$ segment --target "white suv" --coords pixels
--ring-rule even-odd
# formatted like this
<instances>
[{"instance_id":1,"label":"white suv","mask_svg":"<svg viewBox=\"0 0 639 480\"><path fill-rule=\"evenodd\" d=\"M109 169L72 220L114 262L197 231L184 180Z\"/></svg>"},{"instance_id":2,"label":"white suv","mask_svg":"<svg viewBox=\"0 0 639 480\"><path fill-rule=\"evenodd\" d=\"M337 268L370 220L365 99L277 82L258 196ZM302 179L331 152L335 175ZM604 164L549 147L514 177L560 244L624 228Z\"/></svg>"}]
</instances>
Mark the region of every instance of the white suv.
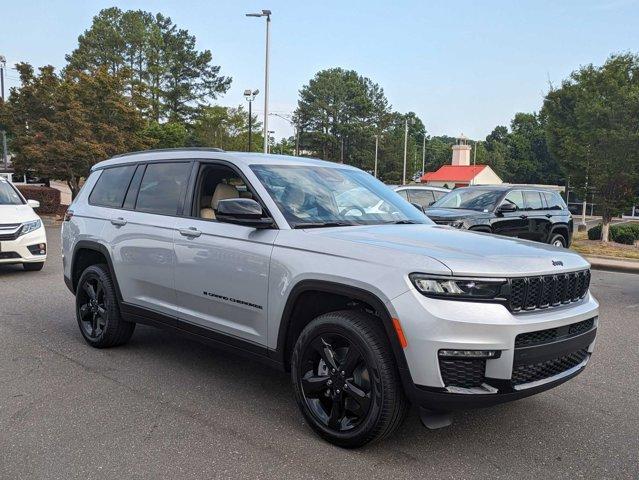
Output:
<instances>
[{"instance_id":1,"label":"white suv","mask_svg":"<svg viewBox=\"0 0 639 480\"><path fill-rule=\"evenodd\" d=\"M385 437L399 426L411 402L430 428L449 424L451 410L490 405L520 398L557 386L584 370L593 350L598 322L598 304L589 292L590 265L576 253L546 245L438 226L401 197L368 174L348 166L310 159L194 149L143 152L118 157L97 164L70 209L62 231L65 282L76 297L76 314L81 333L90 345L100 348L127 343L137 323L159 326L251 356L290 372L297 403L310 425L324 438L340 446L355 447Z\"/></svg>"},{"instance_id":2,"label":"white suv","mask_svg":"<svg viewBox=\"0 0 639 480\"><path fill-rule=\"evenodd\" d=\"M47 246L46 234L40 217L32 210L40 206L39 202L34 200L26 200L18 190L6 179L0 176L0 264L22 264L24 269L30 271L38 271L42 269L46 260Z\"/></svg>"}]
</instances>

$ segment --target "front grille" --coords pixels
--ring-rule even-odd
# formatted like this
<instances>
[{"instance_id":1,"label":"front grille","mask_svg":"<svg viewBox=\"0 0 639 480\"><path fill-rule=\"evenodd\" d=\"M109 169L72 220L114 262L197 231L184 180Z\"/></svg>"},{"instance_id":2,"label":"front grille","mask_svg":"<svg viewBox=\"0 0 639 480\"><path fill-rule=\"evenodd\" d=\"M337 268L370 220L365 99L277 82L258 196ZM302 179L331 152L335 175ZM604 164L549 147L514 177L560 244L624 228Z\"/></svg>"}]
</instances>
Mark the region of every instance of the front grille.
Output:
<instances>
[{"instance_id":1,"label":"front grille","mask_svg":"<svg viewBox=\"0 0 639 480\"><path fill-rule=\"evenodd\" d=\"M590 280L590 270L552 275L509 279L510 294L508 296L508 305L511 311L533 310L566 304L577 301L584 297L588 291Z\"/></svg>"},{"instance_id":2,"label":"front grille","mask_svg":"<svg viewBox=\"0 0 639 480\"><path fill-rule=\"evenodd\" d=\"M14 240L18 238L21 230L21 224L0 224L0 240L9 241Z\"/></svg>"},{"instance_id":3,"label":"front grille","mask_svg":"<svg viewBox=\"0 0 639 480\"><path fill-rule=\"evenodd\" d=\"M585 348L554 359L532 364L525 364L514 366L512 374L512 381L513 385L518 385L538 381L557 375L570 369L580 364L586 359L589 351Z\"/></svg>"},{"instance_id":4,"label":"front grille","mask_svg":"<svg viewBox=\"0 0 639 480\"><path fill-rule=\"evenodd\" d=\"M451 386L467 388L477 387L484 383L486 360L482 359L467 360L439 359L440 370L445 387Z\"/></svg>"},{"instance_id":5,"label":"front grille","mask_svg":"<svg viewBox=\"0 0 639 480\"><path fill-rule=\"evenodd\" d=\"M0 260L12 259L21 258L21 257L18 253L14 252L0 252Z\"/></svg>"},{"instance_id":6,"label":"front grille","mask_svg":"<svg viewBox=\"0 0 639 480\"><path fill-rule=\"evenodd\" d=\"M588 331L594 326L594 317L574 324L548 329L520 334L515 338L515 348L525 347L543 344L572 337Z\"/></svg>"}]
</instances>

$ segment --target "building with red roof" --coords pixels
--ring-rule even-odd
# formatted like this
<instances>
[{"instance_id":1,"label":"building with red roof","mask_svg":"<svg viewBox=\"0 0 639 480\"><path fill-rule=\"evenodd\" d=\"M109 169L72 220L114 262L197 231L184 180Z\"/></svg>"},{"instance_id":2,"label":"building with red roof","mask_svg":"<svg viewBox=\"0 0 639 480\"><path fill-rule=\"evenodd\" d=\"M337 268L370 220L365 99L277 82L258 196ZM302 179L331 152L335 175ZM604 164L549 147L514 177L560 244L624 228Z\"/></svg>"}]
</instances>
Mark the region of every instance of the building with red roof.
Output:
<instances>
[{"instance_id":1,"label":"building with red roof","mask_svg":"<svg viewBox=\"0 0 639 480\"><path fill-rule=\"evenodd\" d=\"M430 172L426 173L421 177L420 181L429 185L450 188L472 185L494 185L503 183L500 178L488 165L470 165L470 155L471 147L468 143L466 138L462 134L457 144L452 147L453 153L451 165L444 165L434 172Z\"/></svg>"}]
</instances>

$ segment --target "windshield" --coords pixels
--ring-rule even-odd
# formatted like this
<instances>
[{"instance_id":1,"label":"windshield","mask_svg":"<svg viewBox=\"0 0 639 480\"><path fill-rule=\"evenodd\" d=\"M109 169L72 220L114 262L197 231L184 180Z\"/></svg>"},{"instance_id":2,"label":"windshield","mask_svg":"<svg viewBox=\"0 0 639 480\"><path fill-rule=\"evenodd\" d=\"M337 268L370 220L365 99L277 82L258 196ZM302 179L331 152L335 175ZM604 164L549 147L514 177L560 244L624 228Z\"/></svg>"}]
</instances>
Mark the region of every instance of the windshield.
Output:
<instances>
[{"instance_id":1,"label":"windshield","mask_svg":"<svg viewBox=\"0 0 639 480\"><path fill-rule=\"evenodd\" d=\"M305 228L327 226L358 225L370 225L394 223L413 223L428 224L432 223L425 215L386 186L370 175L358 170L316 166L303 166L251 165L252 169L273 199L292 228Z\"/></svg>"},{"instance_id":2,"label":"windshield","mask_svg":"<svg viewBox=\"0 0 639 480\"><path fill-rule=\"evenodd\" d=\"M13 186L4 178L0 177L0 205L22 205L23 203L22 199Z\"/></svg>"},{"instance_id":3,"label":"windshield","mask_svg":"<svg viewBox=\"0 0 639 480\"><path fill-rule=\"evenodd\" d=\"M494 210L497 202L503 193L503 191L471 188L460 188L450 192L433 204L431 208L441 208L464 209L480 211L485 212Z\"/></svg>"}]
</instances>

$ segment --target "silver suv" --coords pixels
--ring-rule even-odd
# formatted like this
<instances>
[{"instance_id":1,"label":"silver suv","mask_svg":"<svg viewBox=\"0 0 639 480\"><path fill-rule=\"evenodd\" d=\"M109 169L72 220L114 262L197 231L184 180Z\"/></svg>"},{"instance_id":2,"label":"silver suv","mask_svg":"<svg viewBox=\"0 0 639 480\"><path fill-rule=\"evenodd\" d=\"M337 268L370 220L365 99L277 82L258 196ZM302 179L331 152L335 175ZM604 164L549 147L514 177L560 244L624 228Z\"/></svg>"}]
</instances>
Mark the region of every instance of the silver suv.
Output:
<instances>
[{"instance_id":1,"label":"silver suv","mask_svg":"<svg viewBox=\"0 0 639 480\"><path fill-rule=\"evenodd\" d=\"M305 418L318 435L342 447L356 447L387 436L399 426L410 404L415 405L426 427L448 425L453 410L490 405L525 397L556 386L582 372L592 354L598 322L598 303L589 292L590 265L576 253L546 245L435 225L415 207L368 174L348 166L309 159L197 149L139 152L97 163L68 213L62 231L65 282L76 297L77 321L85 341L97 348L126 344L138 323L167 328L236 352L248 354L290 372L295 396Z\"/></svg>"}]
</instances>

